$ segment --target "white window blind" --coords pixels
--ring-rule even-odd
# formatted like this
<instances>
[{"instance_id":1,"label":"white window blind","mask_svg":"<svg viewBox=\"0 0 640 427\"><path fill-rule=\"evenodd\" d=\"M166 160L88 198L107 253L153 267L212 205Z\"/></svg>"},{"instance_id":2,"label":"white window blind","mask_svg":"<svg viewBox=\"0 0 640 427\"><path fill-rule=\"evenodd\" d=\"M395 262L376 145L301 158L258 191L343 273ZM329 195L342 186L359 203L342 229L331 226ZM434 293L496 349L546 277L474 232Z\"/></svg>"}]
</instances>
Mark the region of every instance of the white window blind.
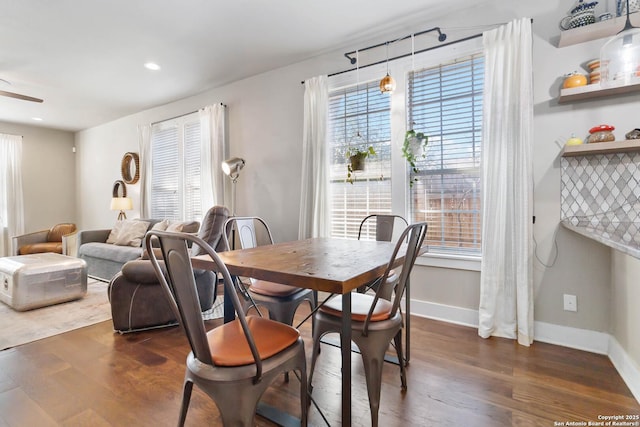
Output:
<instances>
[{"instance_id":1,"label":"white window blind","mask_svg":"<svg viewBox=\"0 0 640 427\"><path fill-rule=\"evenodd\" d=\"M480 174L484 59L481 55L475 55L451 63L410 73L409 77L407 122L409 129L425 133L429 138L426 156L417 160L418 172L410 171L410 179L418 178L410 188L410 217L413 222L425 220L428 224L427 242L431 252L454 252L458 254L481 254L481 189Z\"/></svg>"},{"instance_id":2,"label":"white window blind","mask_svg":"<svg viewBox=\"0 0 640 427\"><path fill-rule=\"evenodd\" d=\"M190 115L156 124L152 127L151 142L151 214L153 218L159 218L175 220L201 220L202 216L200 185L200 175L201 171L200 158L200 125L197 114Z\"/></svg>"},{"instance_id":3,"label":"white window blind","mask_svg":"<svg viewBox=\"0 0 640 427\"><path fill-rule=\"evenodd\" d=\"M372 213L391 213L391 153L390 100L388 95L380 93L377 80L332 91L329 97L329 144L331 211L331 237L357 238L359 224L364 217ZM365 160L365 171L355 172L352 184L347 182L348 150L356 148L365 151L369 146L373 147L377 154Z\"/></svg>"}]
</instances>

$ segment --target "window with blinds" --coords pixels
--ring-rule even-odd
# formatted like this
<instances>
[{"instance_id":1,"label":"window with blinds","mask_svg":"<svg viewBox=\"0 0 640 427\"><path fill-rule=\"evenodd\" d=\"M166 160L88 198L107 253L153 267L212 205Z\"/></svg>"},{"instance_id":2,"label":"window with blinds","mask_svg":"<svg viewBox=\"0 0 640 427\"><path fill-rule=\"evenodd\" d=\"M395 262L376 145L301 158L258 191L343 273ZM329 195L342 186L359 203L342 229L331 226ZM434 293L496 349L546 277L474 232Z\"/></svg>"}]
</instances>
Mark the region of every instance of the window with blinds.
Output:
<instances>
[{"instance_id":1,"label":"window with blinds","mask_svg":"<svg viewBox=\"0 0 640 427\"><path fill-rule=\"evenodd\" d=\"M413 222L425 220L428 224L427 238L430 252L438 252L479 255L481 250L481 195L480 166L482 147L482 114L484 61L482 56L476 55L447 64L409 73L407 101L407 129L425 133L429 138L426 154L418 159L417 166L418 172L410 171L410 179L415 180L410 190L410 217Z\"/></svg>"},{"instance_id":2,"label":"window with blinds","mask_svg":"<svg viewBox=\"0 0 640 427\"><path fill-rule=\"evenodd\" d=\"M377 81L332 91L329 97L329 147L331 211L331 223L330 232L332 237L357 238L359 225L362 219L372 213L391 213L391 146L390 99L388 95L380 93ZM354 149L367 150L371 145L377 154L366 159L364 171L354 171L352 182L346 181L349 162L347 153Z\"/></svg>"},{"instance_id":3,"label":"window with blinds","mask_svg":"<svg viewBox=\"0 0 640 427\"><path fill-rule=\"evenodd\" d=\"M201 145L200 126L197 114L192 114L180 118L155 124L152 128L151 141L151 214L153 218L159 218L175 220L201 220L202 216L201 199L201 166L200 161Z\"/></svg>"}]
</instances>

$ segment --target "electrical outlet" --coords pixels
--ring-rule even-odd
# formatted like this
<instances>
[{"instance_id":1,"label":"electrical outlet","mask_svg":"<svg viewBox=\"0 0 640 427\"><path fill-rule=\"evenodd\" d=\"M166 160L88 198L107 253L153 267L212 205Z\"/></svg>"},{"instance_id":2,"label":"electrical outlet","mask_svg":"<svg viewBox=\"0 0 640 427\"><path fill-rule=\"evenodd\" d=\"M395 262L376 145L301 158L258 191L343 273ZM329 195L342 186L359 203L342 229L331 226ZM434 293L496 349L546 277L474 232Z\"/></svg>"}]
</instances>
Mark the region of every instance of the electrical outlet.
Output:
<instances>
[{"instance_id":1,"label":"electrical outlet","mask_svg":"<svg viewBox=\"0 0 640 427\"><path fill-rule=\"evenodd\" d=\"M563 296L564 306L564 310L566 311L570 311L577 312L577 297L574 295L564 294Z\"/></svg>"}]
</instances>

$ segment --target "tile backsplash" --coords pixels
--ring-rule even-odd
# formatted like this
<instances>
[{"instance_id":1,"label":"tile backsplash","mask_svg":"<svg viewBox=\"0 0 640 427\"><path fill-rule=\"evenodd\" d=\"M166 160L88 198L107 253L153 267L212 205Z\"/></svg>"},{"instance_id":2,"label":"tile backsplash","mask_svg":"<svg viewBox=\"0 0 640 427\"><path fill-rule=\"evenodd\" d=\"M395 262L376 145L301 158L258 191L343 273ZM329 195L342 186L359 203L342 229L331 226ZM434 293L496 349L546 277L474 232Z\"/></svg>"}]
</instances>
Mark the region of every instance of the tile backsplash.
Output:
<instances>
[{"instance_id":1,"label":"tile backsplash","mask_svg":"<svg viewBox=\"0 0 640 427\"><path fill-rule=\"evenodd\" d=\"M575 226L594 228L628 242L640 242L640 152L600 154L561 158L561 219Z\"/></svg>"}]
</instances>

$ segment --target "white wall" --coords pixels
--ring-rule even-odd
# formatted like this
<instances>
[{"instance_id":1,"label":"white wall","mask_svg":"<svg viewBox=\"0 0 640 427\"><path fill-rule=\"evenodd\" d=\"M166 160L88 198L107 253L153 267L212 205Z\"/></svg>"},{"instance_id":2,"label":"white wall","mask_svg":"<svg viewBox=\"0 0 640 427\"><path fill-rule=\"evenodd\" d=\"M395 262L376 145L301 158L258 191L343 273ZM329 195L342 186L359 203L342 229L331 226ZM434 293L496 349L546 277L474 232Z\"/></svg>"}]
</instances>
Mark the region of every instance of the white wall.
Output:
<instances>
[{"instance_id":1,"label":"white wall","mask_svg":"<svg viewBox=\"0 0 640 427\"><path fill-rule=\"evenodd\" d=\"M411 17L414 24L401 26L393 36L404 35L436 25L442 27L452 40L464 35L482 31L481 25L510 21L517 17L526 16L534 19L534 78L535 130L534 165L536 222L533 228L537 244L534 273L535 291L535 320L547 323L605 332L611 332L611 258L607 248L560 228L560 180L559 157L564 142L572 132L584 137L592 126L603 123L616 125L618 137L637 126L638 97L626 96L558 106L557 99L563 74L581 69L581 64L599 56L599 49L605 39L560 49L556 48L559 32L558 23L571 6L558 0L541 0L534 2L515 2L495 0L482 3L473 9L451 14L445 18L435 19L426 13L424 17ZM156 121L193 111L207 104L222 102L228 105L229 121L229 155L244 157L247 163L238 183L238 214L260 214L272 225L276 241L292 240L297 237L300 186L303 88L300 81L313 76L343 70L350 67L342 54L370 44L358 40L358 44L297 64L214 89L195 97L143 112L77 134L78 155L78 218L83 227L109 227L117 216L108 210L112 184L119 176L119 162L125 151L138 151L136 128L137 124ZM479 293L479 274L475 272L417 266L416 277L412 282L412 298L477 311ZM562 296L565 292L577 295L578 313L562 311ZM137 210L139 185L129 187ZM376 43L392 38L383 34L369 42ZM471 27L466 32L460 27Z\"/></svg>"},{"instance_id":2,"label":"white wall","mask_svg":"<svg viewBox=\"0 0 640 427\"><path fill-rule=\"evenodd\" d=\"M76 222L76 190L75 186L76 166L76 159L72 149L74 145L74 135L68 132L18 124L0 122L0 133L10 134L23 136L23 169L24 217L25 232L30 232L48 229L55 224L65 222Z\"/></svg>"}]
</instances>

